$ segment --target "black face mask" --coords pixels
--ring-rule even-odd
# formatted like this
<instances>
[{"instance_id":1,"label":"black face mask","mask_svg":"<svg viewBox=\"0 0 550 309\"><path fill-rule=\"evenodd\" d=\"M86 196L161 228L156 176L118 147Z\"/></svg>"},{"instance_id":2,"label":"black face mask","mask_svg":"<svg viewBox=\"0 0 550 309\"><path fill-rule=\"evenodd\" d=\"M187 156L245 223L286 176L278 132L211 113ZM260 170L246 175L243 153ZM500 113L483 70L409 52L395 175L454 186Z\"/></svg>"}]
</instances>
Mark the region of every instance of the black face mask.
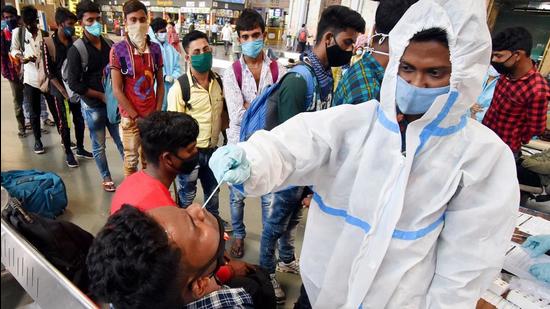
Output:
<instances>
[{"instance_id":1,"label":"black face mask","mask_svg":"<svg viewBox=\"0 0 550 309\"><path fill-rule=\"evenodd\" d=\"M512 73L514 68L513 66L511 67L509 67L505 66L505 63L509 61L514 54L512 54L512 55L502 62L497 62L491 61L491 64L499 74L504 75L508 75Z\"/></svg>"},{"instance_id":2,"label":"black face mask","mask_svg":"<svg viewBox=\"0 0 550 309\"><path fill-rule=\"evenodd\" d=\"M178 168L175 169L177 169L179 173L184 174L186 175L191 173L195 168L198 164L199 159L198 158L198 152L196 155L192 157L187 159L183 159L176 154L175 155L178 159L182 161L182 162Z\"/></svg>"},{"instance_id":3,"label":"black face mask","mask_svg":"<svg viewBox=\"0 0 550 309\"><path fill-rule=\"evenodd\" d=\"M327 57L329 66L332 67L339 67L350 63L351 57L353 56L353 52L352 51L348 51L341 49L339 45L337 44L335 39L335 45L326 48Z\"/></svg>"},{"instance_id":4,"label":"black face mask","mask_svg":"<svg viewBox=\"0 0 550 309\"><path fill-rule=\"evenodd\" d=\"M12 31L14 31L12 30L18 27L18 23L17 19L13 18L15 19L11 19L7 20L7 25L9 30Z\"/></svg>"}]
</instances>

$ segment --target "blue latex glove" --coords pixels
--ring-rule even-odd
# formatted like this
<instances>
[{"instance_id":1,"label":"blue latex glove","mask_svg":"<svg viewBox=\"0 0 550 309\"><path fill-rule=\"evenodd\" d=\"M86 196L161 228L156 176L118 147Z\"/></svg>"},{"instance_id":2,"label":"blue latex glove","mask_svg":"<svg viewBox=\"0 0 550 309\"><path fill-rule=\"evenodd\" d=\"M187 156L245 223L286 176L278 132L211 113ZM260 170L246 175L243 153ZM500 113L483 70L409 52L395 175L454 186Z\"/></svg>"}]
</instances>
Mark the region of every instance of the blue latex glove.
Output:
<instances>
[{"instance_id":1,"label":"blue latex glove","mask_svg":"<svg viewBox=\"0 0 550 309\"><path fill-rule=\"evenodd\" d=\"M529 272L535 277L539 280L544 282L550 284L550 263L542 263L533 265L529 268Z\"/></svg>"},{"instance_id":2,"label":"blue latex glove","mask_svg":"<svg viewBox=\"0 0 550 309\"><path fill-rule=\"evenodd\" d=\"M250 176L250 164L246 157L246 153L241 147L234 145L228 145L218 148L213 154L209 162L209 166L218 182L219 183L223 181L235 185L244 183Z\"/></svg>"},{"instance_id":3,"label":"blue latex glove","mask_svg":"<svg viewBox=\"0 0 550 309\"><path fill-rule=\"evenodd\" d=\"M531 257L537 257L543 255L546 251L550 250L550 235L538 235L536 236L532 236L528 237L524 243L522 245L523 248L530 252Z\"/></svg>"}]
</instances>

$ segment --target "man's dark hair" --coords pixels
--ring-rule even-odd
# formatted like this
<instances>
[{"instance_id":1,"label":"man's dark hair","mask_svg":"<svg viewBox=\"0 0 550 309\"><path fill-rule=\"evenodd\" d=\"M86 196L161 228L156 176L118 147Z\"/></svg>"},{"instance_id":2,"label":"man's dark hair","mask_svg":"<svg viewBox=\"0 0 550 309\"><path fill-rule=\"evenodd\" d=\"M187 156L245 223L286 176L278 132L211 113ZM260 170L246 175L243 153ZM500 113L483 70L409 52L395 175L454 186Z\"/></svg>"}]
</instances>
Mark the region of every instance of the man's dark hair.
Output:
<instances>
[{"instance_id":1,"label":"man's dark hair","mask_svg":"<svg viewBox=\"0 0 550 309\"><path fill-rule=\"evenodd\" d=\"M448 42L447 33L444 29L437 27L433 27L435 28L430 28L422 30L413 35L409 42L429 42L434 41L440 43L448 48Z\"/></svg>"},{"instance_id":2,"label":"man's dark hair","mask_svg":"<svg viewBox=\"0 0 550 309\"><path fill-rule=\"evenodd\" d=\"M175 23L173 22L168 22L168 24L169 24L174 27L175 27Z\"/></svg>"},{"instance_id":3,"label":"man's dark hair","mask_svg":"<svg viewBox=\"0 0 550 309\"><path fill-rule=\"evenodd\" d=\"M305 27L306 25L307 24L302 24L302 27Z\"/></svg>"},{"instance_id":4,"label":"man's dark hair","mask_svg":"<svg viewBox=\"0 0 550 309\"><path fill-rule=\"evenodd\" d=\"M194 41L199 39L203 39L207 40L207 43L209 41L207 36L206 34L202 32L197 30L193 30L184 36L182 40L182 45L187 54L190 43Z\"/></svg>"},{"instance_id":5,"label":"man's dark hair","mask_svg":"<svg viewBox=\"0 0 550 309\"><path fill-rule=\"evenodd\" d=\"M236 30L238 35L240 36L240 31L248 31L260 27L262 33L266 32L265 31L265 22L261 15L255 10L251 9L244 9L241 13L240 17L236 20Z\"/></svg>"},{"instance_id":6,"label":"man's dark hair","mask_svg":"<svg viewBox=\"0 0 550 309\"><path fill-rule=\"evenodd\" d=\"M66 21L68 20L72 20L77 21L77 19L76 15L66 8L62 7L58 7L56 10L55 15L56 25L60 25Z\"/></svg>"},{"instance_id":7,"label":"man's dark hair","mask_svg":"<svg viewBox=\"0 0 550 309\"><path fill-rule=\"evenodd\" d=\"M419 0L384 0L379 2L375 16L375 28L378 33L388 34L395 26L411 5L417 2Z\"/></svg>"},{"instance_id":8,"label":"man's dark hair","mask_svg":"<svg viewBox=\"0 0 550 309\"><path fill-rule=\"evenodd\" d=\"M109 217L106 224L98 234L91 246L87 256L86 263L90 281L90 292L99 302L112 303L115 309L136 308L183 308L183 301L181 296L183 288L180 259L182 254L178 247L172 244L163 228L153 219L135 207L126 204L118 211Z\"/></svg>"},{"instance_id":9,"label":"man's dark hair","mask_svg":"<svg viewBox=\"0 0 550 309\"><path fill-rule=\"evenodd\" d=\"M29 25L33 23L33 22L36 23L38 18L38 14L37 10L34 6L30 5L28 6L24 6L21 10L21 15L23 22L25 25Z\"/></svg>"},{"instance_id":10,"label":"man's dark hair","mask_svg":"<svg viewBox=\"0 0 550 309\"><path fill-rule=\"evenodd\" d=\"M10 5L5 5L2 9L2 14L5 13L11 14L15 16L17 16L17 12L16 8Z\"/></svg>"},{"instance_id":11,"label":"man's dark hair","mask_svg":"<svg viewBox=\"0 0 550 309\"><path fill-rule=\"evenodd\" d=\"M78 20L82 20L83 17L85 13L101 13L100 9L99 4L96 3L89 0L82 0L77 4L76 9L76 13Z\"/></svg>"},{"instance_id":12,"label":"man's dark hair","mask_svg":"<svg viewBox=\"0 0 550 309\"><path fill-rule=\"evenodd\" d=\"M335 6L330 6L323 11L317 29L316 41L319 43L325 33L332 32L335 36L339 33L349 28L353 29L361 33L365 33L365 22L359 13L347 7L339 5L333 5Z\"/></svg>"},{"instance_id":13,"label":"man's dark hair","mask_svg":"<svg viewBox=\"0 0 550 309\"><path fill-rule=\"evenodd\" d=\"M142 10L147 14L147 9L146 7L141 1L137 0L130 0L126 2L125 2L123 6L123 12L125 17L130 14Z\"/></svg>"},{"instance_id":14,"label":"man's dark hair","mask_svg":"<svg viewBox=\"0 0 550 309\"><path fill-rule=\"evenodd\" d=\"M150 26L153 31L155 33L160 30L166 28L168 23L163 18L159 17L158 17L156 18L155 18L151 21Z\"/></svg>"},{"instance_id":15,"label":"man's dark hair","mask_svg":"<svg viewBox=\"0 0 550 309\"><path fill-rule=\"evenodd\" d=\"M528 30L523 27L511 27L503 30L495 35L492 40L492 51L500 51L507 50L512 51L523 50L527 56L531 56L532 44L532 36Z\"/></svg>"},{"instance_id":16,"label":"man's dark hair","mask_svg":"<svg viewBox=\"0 0 550 309\"><path fill-rule=\"evenodd\" d=\"M158 166L160 155L165 152L176 153L181 148L186 147L190 144L196 141L199 131L199 127L197 121L187 114L175 112L163 112L157 111L138 121L138 125L142 146L143 152L148 163Z\"/></svg>"}]
</instances>

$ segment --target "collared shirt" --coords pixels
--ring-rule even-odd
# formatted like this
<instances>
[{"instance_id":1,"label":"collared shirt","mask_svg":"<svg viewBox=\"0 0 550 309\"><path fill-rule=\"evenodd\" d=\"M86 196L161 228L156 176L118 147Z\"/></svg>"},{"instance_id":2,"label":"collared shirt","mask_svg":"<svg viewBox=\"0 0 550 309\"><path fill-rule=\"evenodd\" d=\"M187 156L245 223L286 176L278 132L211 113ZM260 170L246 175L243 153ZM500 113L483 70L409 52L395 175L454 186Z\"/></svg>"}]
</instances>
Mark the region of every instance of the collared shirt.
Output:
<instances>
[{"instance_id":1,"label":"collared shirt","mask_svg":"<svg viewBox=\"0 0 550 309\"><path fill-rule=\"evenodd\" d=\"M186 309L226 309L234 308L238 309L245 308L255 308L251 296L242 288L231 288L224 286L219 290L211 293L204 297L185 306Z\"/></svg>"},{"instance_id":2,"label":"collared shirt","mask_svg":"<svg viewBox=\"0 0 550 309\"><path fill-rule=\"evenodd\" d=\"M72 38L69 38L69 43L66 47L59 39L57 32L52 33L52 39L55 46L56 58L57 59L53 59L52 51L48 50L50 74L51 74L60 81L62 81L62 67L64 62L67 57L67 53L69 49L72 45Z\"/></svg>"},{"instance_id":3,"label":"collared shirt","mask_svg":"<svg viewBox=\"0 0 550 309\"><path fill-rule=\"evenodd\" d=\"M218 141L221 128L221 117L223 109L223 94L221 86L216 80L214 73L210 71L210 81L208 90L203 88L196 80L188 69L187 76L190 87L190 97L189 102L184 102L179 80L176 80L168 93L168 111L173 111L185 113L193 117L199 123L199 134L197 140L197 147L202 148L209 148L217 146Z\"/></svg>"},{"instance_id":4,"label":"collared shirt","mask_svg":"<svg viewBox=\"0 0 550 309\"><path fill-rule=\"evenodd\" d=\"M86 72L83 72L82 67L81 57L75 46L70 47L67 54L67 65L71 68L68 72L68 84L69 88L83 97L89 88L103 93L105 91L102 82L103 72L107 64L109 64L109 58L110 48L104 38L100 36L101 46L99 50L93 45L89 41L85 36L82 37L88 52L88 68ZM97 99L93 98L84 97L83 101L90 107L96 108L105 106L105 103Z\"/></svg>"},{"instance_id":5,"label":"collared shirt","mask_svg":"<svg viewBox=\"0 0 550 309\"><path fill-rule=\"evenodd\" d=\"M333 97L332 106L336 106L344 104L359 104L374 99L379 100L381 86L384 74L384 68L375 60L373 56L369 54L365 54L360 60L353 64L343 76L337 87L336 91Z\"/></svg>"},{"instance_id":6,"label":"collared shirt","mask_svg":"<svg viewBox=\"0 0 550 309\"><path fill-rule=\"evenodd\" d=\"M483 120L483 124L491 129L511 148L513 152L517 152L521 149L521 145L529 142L532 137L543 133L545 129L548 108L548 104L550 97L550 89L545 79L533 67L526 75L516 80L513 80L506 76L500 76L495 89L492 102Z\"/></svg>"},{"instance_id":7,"label":"collared shirt","mask_svg":"<svg viewBox=\"0 0 550 309\"><path fill-rule=\"evenodd\" d=\"M264 56L258 88L255 79L252 73L241 56L239 60L242 68L242 90L238 85L232 65L228 67L223 74L223 84L227 107L229 115L229 127L227 131L228 144L235 144L239 142L240 138L240 129L241 121L246 110L243 105L244 101L251 103L264 88L274 83L270 67L271 60L264 51ZM279 80L285 73L285 67L278 62Z\"/></svg>"},{"instance_id":8,"label":"collared shirt","mask_svg":"<svg viewBox=\"0 0 550 309\"><path fill-rule=\"evenodd\" d=\"M23 65L23 83L42 90L43 92L47 91L47 80L45 64L43 54L44 50L42 33L39 29L35 39L31 32L27 30L25 32L24 42L20 42L19 37L19 32L23 28L19 27L13 30L12 35L11 55L14 57L19 54L26 58L33 56L37 57L35 62L29 62ZM24 52L22 51L23 47L22 44L24 44Z\"/></svg>"}]
</instances>

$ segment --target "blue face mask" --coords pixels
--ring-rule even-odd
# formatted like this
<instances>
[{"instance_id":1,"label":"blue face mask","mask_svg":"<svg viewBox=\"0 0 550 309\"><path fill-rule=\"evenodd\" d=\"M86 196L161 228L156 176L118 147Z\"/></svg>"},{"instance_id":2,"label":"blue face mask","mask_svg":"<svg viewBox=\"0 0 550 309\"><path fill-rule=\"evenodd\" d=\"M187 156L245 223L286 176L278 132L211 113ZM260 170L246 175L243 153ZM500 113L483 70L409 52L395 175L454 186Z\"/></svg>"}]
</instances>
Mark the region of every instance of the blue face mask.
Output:
<instances>
[{"instance_id":1,"label":"blue face mask","mask_svg":"<svg viewBox=\"0 0 550 309\"><path fill-rule=\"evenodd\" d=\"M2 20L1 23L1 30L4 30L8 26L6 21L4 20Z\"/></svg>"},{"instance_id":2,"label":"blue face mask","mask_svg":"<svg viewBox=\"0 0 550 309\"><path fill-rule=\"evenodd\" d=\"M86 31L92 35L98 37L101 35L102 27L102 26L99 22L95 21L92 25L88 26L85 26Z\"/></svg>"},{"instance_id":3,"label":"blue face mask","mask_svg":"<svg viewBox=\"0 0 550 309\"><path fill-rule=\"evenodd\" d=\"M396 102L399 109L403 114L412 115L420 115L426 113L433 103L436 98L441 95L449 92L450 86L434 88L420 88L410 84L398 75L397 79L396 96Z\"/></svg>"},{"instance_id":4,"label":"blue face mask","mask_svg":"<svg viewBox=\"0 0 550 309\"><path fill-rule=\"evenodd\" d=\"M251 58L256 58L262 50L264 45L263 39L257 39L257 40L244 43L241 45L242 51L243 54Z\"/></svg>"}]
</instances>

